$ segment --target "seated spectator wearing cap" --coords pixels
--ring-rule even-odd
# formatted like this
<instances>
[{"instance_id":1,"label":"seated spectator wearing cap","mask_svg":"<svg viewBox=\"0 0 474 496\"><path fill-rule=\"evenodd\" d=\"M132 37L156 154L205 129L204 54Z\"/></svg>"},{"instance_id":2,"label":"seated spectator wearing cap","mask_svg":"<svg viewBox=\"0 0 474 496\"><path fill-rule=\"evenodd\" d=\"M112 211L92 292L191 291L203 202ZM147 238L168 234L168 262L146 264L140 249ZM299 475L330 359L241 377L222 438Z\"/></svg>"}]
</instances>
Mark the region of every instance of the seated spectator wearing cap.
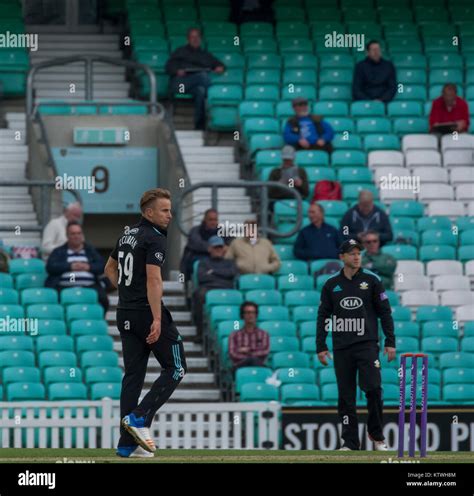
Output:
<instances>
[{"instance_id":1,"label":"seated spectator wearing cap","mask_svg":"<svg viewBox=\"0 0 474 496\"><path fill-rule=\"evenodd\" d=\"M275 250L272 243L267 239L258 236L257 223L253 220L247 220L245 223L246 232L247 236L234 239L229 246L225 258L234 260L238 269L240 274L254 273L263 274L270 274L278 271L281 265L280 259Z\"/></svg>"},{"instance_id":2,"label":"seated spectator wearing cap","mask_svg":"<svg viewBox=\"0 0 474 496\"><path fill-rule=\"evenodd\" d=\"M199 29L195 28L190 28L187 33L187 44L176 49L171 55L165 66L166 73L171 76L170 83L170 88L173 93L186 93L191 94L194 98L195 112L194 117L195 129L205 129L205 103L208 89L211 84L211 80L208 73L212 71L218 74L222 74L225 70L224 64L201 46L201 33Z\"/></svg>"},{"instance_id":3,"label":"seated spectator wearing cap","mask_svg":"<svg viewBox=\"0 0 474 496\"><path fill-rule=\"evenodd\" d=\"M48 276L45 283L46 287L54 288L60 292L62 289L70 287L85 287L97 290L99 303L107 310L109 305L103 281L101 277L104 271L104 261L102 257L95 248L85 242L84 236L80 223L72 221L68 223L66 231L67 235L67 242L61 246L53 250L47 262L46 269Z\"/></svg>"},{"instance_id":4,"label":"seated spectator wearing cap","mask_svg":"<svg viewBox=\"0 0 474 496\"><path fill-rule=\"evenodd\" d=\"M457 95L457 88L455 84L448 83L443 86L442 95L433 101L429 118L430 132L444 134L455 132L467 132L470 126L469 109L467 102Z\"/></svg>"},{"instance_id":5,"label":"seated spectator wearing cap","mask_svg":"<svg viewBox=\"0 0 474 496\"><path fill-rule=\"evenodd\" d=\"M202 329L203 319L203 308L206 293L211 289L230 289L234 288L234 281L238 273L236 265L232 260L224 259L224 248L225 244L223 239L217 236L212 236L208 242L208 247L209 257L201 259L198 265L198 288L194 293L194 302L193 307L195 320L198 330Z\"/></svg>"},{"instance_id":6,"label":"seated spectator wearing cap","mask_svg":"<svg viewBox=\"0 0 474 496\"><path fill-rule=\"evenodd\" d=\"M306 198L309 192L309 185L306 172L303 168L296 166L294 162L295 156L295 149L291 146L288 145L283 148L281 153L282 161L282 165L273 169L270 174L269 181L279 182L288 187L294 188L299 192L303 199ZM278 188L270 188L268 195L271 200L294 199L294 196L290 193Z\"/></svg>"},{"instance_id":7,"label":"seated spectator wearing cap","mask_svg":"<svg viewBox=\"0 0 474 496\"><path fill-rule=\"evenodd\" d=\"M269 334L265 331L257 327L258 307L255 303L247 301L240 306L240 315L244 322L242 329L232 332L229 337L229 355L233 363L233 367L234 371L241 367L260 366L264 366L270 351L270 343Z\"/></svg>"},{"instance_id":8,"label":"seated spectator wearing cap","mask_svg":"<svg viewBox=\"0 0 474 496\"><path fill-rule=\"evenodd\" d=\"M293 251L296 258L303 260L332 259L338 259L338 250L343 238L338 230L332 226L324 222L324 208L317 203L312 203L309 209L308 214L311 224L303 228L299 233L296 240Z\"/></svg>"},{"instance_id":9,"label":"seated spectator wearing cap","mask_svg":"<svg viewBox=\"0 0 474 496\"><path fill-rule=\"evenodd\" d=\"M374 204L374 200L372 192L363 189L359 194L358 203L344 214L340 224L342 235L346 238L356 238L361 242L363 234L370 230L376 231L379 235L381 245L389 242L393 239L393 235L389 219L386 213Z\"/></svg>"},{"instance_id":10,"label":"seated spectator wearing cap","mask_svg":"<svg viewBox=\"0 0 474 496\"><path fill-rule=\"evenodd\" d=\"M362 267L370 270L379 276L382 280L383 284L386 289L393 289L393 276L396 270L397 262L395 258L389 254L385 254L380 251L380 242L379 235L376 231L370 230L362 234L362 241L365 251L363 252L362 263Z\"/></svg>"},{"instance_id":11,"label":"seated spectator wearing cap","mask_svg":"<svg viewBox=\"0 0 474 496\"><path fill-rule=\"evenodd\" d=\"M208 246L208 242L211 237L217 235L219 222L217 210L211 208L205 211L203 219L200 225L195 226L189 231L187 243L183 253L180 265L180 270L185 276L185 280L189 280L191 277L193 269L193 265L195 261L209 256ZM232 240L224 238L226 245ZM228 246L224 246L224 254L227 247Z\"/></svg>"},{"instance_id":12,"label":"seated spectator wearing cap","mask_svg":"<svg viewBox=\"0 0 474 496\"><path fill-rule=\"evenodd\" d=\"M393 63L382 58L382 54L380 44L374 40L370 40L366 47L367 53L367 57L356 64L353 79L353 100L378 100L384 102L389 102L394 98L397 89L396 80L396 71Z\"/></svg>"},{"instance_id":13,"label":"seated spectator wearing cap","mask_svg":"<svg viewBox=\"0 0 474 496\"><path fill-rule=\"evenodd\" d=\"M299 150L324 150L331 154L332 146L331 142L334 137L334 132L330 124L323 120L323 116L319 115L310 114L309 109L308 100L304 98L296 98L292 101L292 105L295 112L295 116L288 119L284 129L284 139L287 144L292 146Z\"/></svg>"}]
</instances>

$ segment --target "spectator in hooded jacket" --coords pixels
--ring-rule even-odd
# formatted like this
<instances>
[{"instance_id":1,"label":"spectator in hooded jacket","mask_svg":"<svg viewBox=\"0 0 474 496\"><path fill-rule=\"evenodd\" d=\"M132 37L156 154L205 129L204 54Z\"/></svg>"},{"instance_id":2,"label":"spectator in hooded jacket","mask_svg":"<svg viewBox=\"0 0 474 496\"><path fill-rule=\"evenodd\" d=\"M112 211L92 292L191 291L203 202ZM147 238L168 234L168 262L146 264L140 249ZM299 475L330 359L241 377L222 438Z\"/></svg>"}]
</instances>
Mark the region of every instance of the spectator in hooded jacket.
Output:
<instances>
[{"instance_id":1,"label":"spectator in hooded jacket","mask_svg":"<svg viewBox=\"0 0 474 496\"><path fill-rule=\"evenodd\" d=\"M343 217L340 225L342 234L346 239L351 238L356 238L362 241L364 234L370 230L376 231L379 235L381 245L389 242L393 239L393 235L389 219L386 213L374 204L374 200L372 192L367 190L362 190L359 194L358 203L347 211Z\"/></svg>"}]
</instances>

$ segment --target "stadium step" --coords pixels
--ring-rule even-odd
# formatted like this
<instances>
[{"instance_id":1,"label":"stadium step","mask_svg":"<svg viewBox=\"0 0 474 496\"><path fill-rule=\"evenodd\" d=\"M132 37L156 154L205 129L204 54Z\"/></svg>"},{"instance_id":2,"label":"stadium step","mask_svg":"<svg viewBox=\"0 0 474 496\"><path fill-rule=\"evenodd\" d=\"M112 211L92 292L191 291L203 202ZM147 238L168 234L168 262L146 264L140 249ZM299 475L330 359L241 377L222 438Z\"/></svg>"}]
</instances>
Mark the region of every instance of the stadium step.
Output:
<instances>
[{"instance_id":1,"label":"stadium step","mask_svg":"<svg viewBox=\"0 0 474 496\"><path fill-rule=\"evenodd\" d=\"M44 98L64 100L85 100L85 92L80 90L75 91L75 93L70 93L69 88L65 88L62 90L51 90L49 89L37 90L36 94L37 98ZM102 89L104 90L94 90L94 98L98 100L108 101L117 99L128 98L129 95L128 90L121 89L113 90Z\"/></svg>"}]
</instances>

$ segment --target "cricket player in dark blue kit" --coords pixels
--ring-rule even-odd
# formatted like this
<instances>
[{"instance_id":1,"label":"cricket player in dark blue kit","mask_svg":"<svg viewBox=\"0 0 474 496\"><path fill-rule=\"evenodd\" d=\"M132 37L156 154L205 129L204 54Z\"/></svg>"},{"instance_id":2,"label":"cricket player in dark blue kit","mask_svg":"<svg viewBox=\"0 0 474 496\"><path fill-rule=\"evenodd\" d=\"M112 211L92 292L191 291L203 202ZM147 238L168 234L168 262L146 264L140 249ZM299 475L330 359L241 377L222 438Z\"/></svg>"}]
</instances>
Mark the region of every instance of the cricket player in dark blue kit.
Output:
<instances>
[{"instance_id":1,"label":"cricket player in dark blue kit","mask_svg":"<svg viewBox=\"0 0 474 496\"><path fill-rule=\"evenodd\" d=\"M343 450L360 450L360 444L356 411L357 375L359 379L359 386L366 393L368 413L368 433L376 450L383 451L387 450L383 433L383 408L379 352L378 319L380 319L382 328L385 335L384 352L390 361L396 357L395 346L394 326L388 297L379 276L368 270L361 268L361 252L364 248L357 240L349 239L342 243L340 249L340 258L344 263L343 269L327 280L322 290L317 322L316 350L318 358L323 365L328 366L327 358L332 358L325 342L330 329L333 342L334 365L339 394L338 411L342 424Z\"/></svg>"},{"instance_id":2,"label":"cricket player in dark blue kit","mask_svg":"<svg viewBox=\"0 0 474 496\"><path fill-rule=\"evenodd\" d=\"M161 270L166 257L166 246L167 228L171 219L171 197L167 190L157 188L144 193L140 202L142 217L139 223L124 230L110 256L106 266L105 273L119 292L119 301L117 309L117 324L122 342L125 373L123 378L120 401L121 417L121 435L118 445L117 454L126 457L141 457L152 456L156 448L149 430L156 412L170 397L186 373L186 364L182 339L169 311L162 302L163 286ZM152 352L162 367L161 373L141 402L138 402L143 386L150 352Z\"/></svg>"}]
</instances>

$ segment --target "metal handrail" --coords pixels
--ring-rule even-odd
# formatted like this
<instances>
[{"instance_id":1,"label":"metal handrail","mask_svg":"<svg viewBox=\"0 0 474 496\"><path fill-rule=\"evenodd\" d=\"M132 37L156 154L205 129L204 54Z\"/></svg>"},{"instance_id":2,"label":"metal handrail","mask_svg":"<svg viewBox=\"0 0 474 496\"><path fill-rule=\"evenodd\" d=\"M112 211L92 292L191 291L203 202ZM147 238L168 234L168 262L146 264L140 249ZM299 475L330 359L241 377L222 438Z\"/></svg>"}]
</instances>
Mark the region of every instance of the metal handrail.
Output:
<instances>
[{"instance_id":1,"label":"metal handrail","mask_svg":"<svg viewBox=\"0 0 474 496\"><path fill-rule=\"evenodd\" d=\"M105 105L111 103L106 101L93 102L93 63L98 62L125 67L144 71L150 80L150 97L149 102L140 102L140 104L147 106L151 114L163 118L165 112L163 106L157 102L156 83L156 78L154 73L149 66L130 60L125 60L97 55L89 55L85 54L68 57L62 57L39 63L32 66L29 70L27 78L27 93L26 97L27 114L32 118L35 113L33 90L33 83L36 73L46 68L78 62L84 62L85 66L85 99L91 102L67 102L68 104L80 106L87 105ZM49 102L46 104L54 106L64 105L64 102ZM119 105L128 106L137 105L136 101L135 102L121 103Z\"/></svg>"},{"instance_id":2,"label":"metal handrail","mask_svg":"<svg viewBox=\"0 0 474 496\"><path fill-rule=\"evenodd\" d=\"M302 199L300 194L295 188L291 188L278 182L270 181L243 181L233 182L228 181L224 182L200 182L185 189L178 198L177 205L182 206L184 202L184 198L195 190L203 188L211 188L211 208L218 210L218 196L219 188L260 188L260 230L263 235L271 235L275 237L289 237L295 234L300 230L302 223ZM293 229L287 232L280 232L268 226L268 218L267 220L269 202L268 195L268 188L278 188L289 192L294 196L297 203L296 208L297 213L295 225ZM178 228L183 235L187 236L189 234L184 227L181 214L183 209L178 207L175 212Z\"/></svg>"}]
</instances>

